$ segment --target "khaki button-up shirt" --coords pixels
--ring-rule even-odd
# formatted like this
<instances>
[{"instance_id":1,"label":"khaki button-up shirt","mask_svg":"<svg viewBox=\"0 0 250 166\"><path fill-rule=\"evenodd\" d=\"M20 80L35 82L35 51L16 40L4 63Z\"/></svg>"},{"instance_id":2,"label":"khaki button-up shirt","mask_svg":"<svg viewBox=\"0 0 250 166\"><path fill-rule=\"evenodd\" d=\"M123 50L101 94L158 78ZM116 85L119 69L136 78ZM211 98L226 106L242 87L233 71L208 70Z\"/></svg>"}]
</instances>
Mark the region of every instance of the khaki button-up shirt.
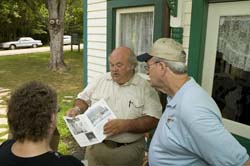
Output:
<instances>
[{"instance_id":1,"label":"khaki button-up shirt","mask_svg":"<svg viewBox=\"0 0 250 166\"><path fill-rule=\"evenodd\" d=\"M141 117L145 115L151 116L159 119L162 113L162 106L161 106L158 94L149 84L148 82L137 74L134 75L126 84L120 85L113 81L110 73L106 73L106 74L94 81L89 85L80 93L78 94L77 98L81 99L85 101L90 105L93 104L101 99L104 99L117 117L119 119L133 119ZM107 138L107 139L122 143L126 143L133 142L137 140L144 135L140 133L137 134L133 133L123 133Z\"/></svg>"}]
</instances>

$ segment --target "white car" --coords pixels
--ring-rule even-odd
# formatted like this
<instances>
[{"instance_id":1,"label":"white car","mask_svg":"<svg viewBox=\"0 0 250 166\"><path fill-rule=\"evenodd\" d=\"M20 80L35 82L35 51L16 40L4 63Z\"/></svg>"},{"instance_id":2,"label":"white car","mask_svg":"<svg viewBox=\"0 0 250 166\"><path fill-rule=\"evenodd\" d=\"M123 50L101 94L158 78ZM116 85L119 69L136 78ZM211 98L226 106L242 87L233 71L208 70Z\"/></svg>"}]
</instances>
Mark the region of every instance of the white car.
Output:
<instances>
[{"instance_id":1,"label":"white car","mask_svg":"<svg viewBox=\"0 0 250 166\"><path fill-rule=\"evenodd\" d=\"M31 47L35 48L39 46L42 46L43 45L41 41L42 40L34 40L33 38L29 37L23 37L19 38L19 39L20 40L7 42L1 43L0 44L0 48L6 49L10 49L13 50L17 48L27 47Z\"/></svg>"},{"instance_id":2,"label":"white car","mask_svg":"<svg viewBox=\"0 0 250 166\"><path fill-rule=\"evenodd\" d=\"M63 38L63 43L64 45L71 44L71 36L69 35L64 35Z\"/></svg>"}]
</instances>

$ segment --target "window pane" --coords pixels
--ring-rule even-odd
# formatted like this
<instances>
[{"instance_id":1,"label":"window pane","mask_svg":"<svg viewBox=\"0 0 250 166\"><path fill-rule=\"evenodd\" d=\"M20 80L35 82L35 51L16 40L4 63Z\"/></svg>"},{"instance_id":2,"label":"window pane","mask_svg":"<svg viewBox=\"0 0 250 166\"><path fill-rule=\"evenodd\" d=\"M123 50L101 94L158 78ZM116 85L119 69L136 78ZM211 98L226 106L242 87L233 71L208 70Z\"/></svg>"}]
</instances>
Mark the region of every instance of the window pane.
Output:
<instances>
[{"instance_id":1,"label":"window pane","mask_svg":"<svg viewBox=\"0 0 250 166\"><path fill-rule=\"evenodd\" d=\"M135 53L137 55L147 52L148 52L153 42L153 12L140 12L138 13L122 13L120 16L120 26L118 31L120 37L117 42L118 42L118 46L126 46L132 49ZM138 71L144 73L145 73L145 71L143 67L144 64L139 64L138 67Z\"/></svg>"},{"instance_id":2,"label":"window pane","mask_svg":"<svg viewBox=\"0 0 250 166\"><path fill-rule=\"evenodd\" d=\"M215 69L213 89L212 95L215 100L219 106L223 117L232 120L246 124L250 126L250 110L249 112L250 104L250 41L249 43L250 35L250 16L226 16L220 17L219 33L218 40Z\"/></svg>"}]
</instances>

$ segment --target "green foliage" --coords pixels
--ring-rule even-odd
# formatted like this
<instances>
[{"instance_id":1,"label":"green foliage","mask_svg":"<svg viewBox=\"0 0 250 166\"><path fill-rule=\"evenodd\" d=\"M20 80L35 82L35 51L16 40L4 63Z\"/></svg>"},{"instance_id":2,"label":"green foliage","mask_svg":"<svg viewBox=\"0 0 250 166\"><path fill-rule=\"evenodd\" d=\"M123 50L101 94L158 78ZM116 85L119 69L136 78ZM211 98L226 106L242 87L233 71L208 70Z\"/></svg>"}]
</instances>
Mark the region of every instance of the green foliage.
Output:
<instances>
[{"instance_id":1,"label":"green foliage","mask_svg":"<svg viewBox=\"0 0 250 166\"><path fill-rule=\"evenodd\" d=\"M72 101L70 104L69 104L61 102L60 105L62 111L58 113L58 117L59 117L57 121L57 125L60 126L59 131L61 137L67 137L70 133L67 127L65 122L64 121L62 117L65 115L67 110L72 107L73 103Z\"/></svg>"},{"instance_id":2,"label":"green foliage","mask_svg":"<svg viewBox=\"0 0 250 166\"><path fill-rule=\"evenodd\" d=\"M18 37L25 36L34 36L33 32L35 31L35 33L40 32L44 33L45 30L46 32L46 25L42 16L44 16L44 15L40 9L44 7L44 5L38 3L34 3L32 7L27 6L27 3L20 0L19 1L9 0L10 1L3 0L5 1L0 1L0 30L1 28L0 35L0 41L14 40ZM36 9L37 12L34 12L34 8Z\"/></svg>"},{"instance_id":3,"label":"green foliage","mask_svg":"<svg viewBox=\"0 0 250 166\"><path fill-rule=\"evenodd\" d=\"M67 5L65 13L65 18L64 22L65 26L65 34L80 33L78 34L82 35L83 29L83 6L82 2L84 1L74 0L67 0Z\"/></svg>"},{"instance_id":4,"label":"green foliage","mask_svg":"<svg viewBox=\"0 0 250 166\"><path fill-rule=\"evenodd\" d=\"M61 140L60 139L59 146L58 148L60 153L63 154L67 155L70 154L68 150L68 147L66 143L65 143Z\"/></svg>"},{"instance_id":5,"label":"green foliage","mask_svg":"<svg viewBox=\"0 0 250 166\"><path fill-rule=\"evenodd\" d=\"M25 0L1 0L0 3L0 42L6 41L13 40L17 39L18 37L27 36L42 40L43 43L49 43L49 34L47 29L48 15L48 10L46 6L46 1L44 0L31 1ZM67 7L65 13L65 20L64 22L65 34L71 34L76 32L82 35L83 17L82 0L67 0Z\"/></svg>"}]
</instances>

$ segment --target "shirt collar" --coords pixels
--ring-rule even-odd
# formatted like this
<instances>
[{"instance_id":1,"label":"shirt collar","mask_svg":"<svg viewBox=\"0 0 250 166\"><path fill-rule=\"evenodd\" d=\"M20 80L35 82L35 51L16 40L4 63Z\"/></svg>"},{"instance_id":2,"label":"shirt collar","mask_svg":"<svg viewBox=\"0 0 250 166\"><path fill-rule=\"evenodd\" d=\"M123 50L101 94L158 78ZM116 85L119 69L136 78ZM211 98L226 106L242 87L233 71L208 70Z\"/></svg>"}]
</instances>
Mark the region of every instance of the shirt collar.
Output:
<instances>
[{"instance_id":1,"label":"shirt collar","mask_svg":"<svg viewBox=\"0 0 250 166\"><path fill-rule=\"evenodd\" d=\"M175 107L180 101L179 101L181 96L183 96L184 92L185 94L186 89L190 88L193 84L194 82L195 84L195 81L191 76L190 79L185 83L183 85L177 92L173 97L169 96L167 98L167 102L168 102L167 106L171 107Z\"/></svg>"},{"instance_id":2,"label":"shirt collar","mask_svg":"<svg viewBox=\"0 0 250 166\"><path fill-rule=\"evenodd\" d=\"M139 81L139 77L137 73L135 73L131 79L127 82L122 85L119 86L123 86L136 85L137 85ZM111 73L109 72L107 79L109 81L113 81L112 76L111 78Z\"/></svg>"}]
</instances>

